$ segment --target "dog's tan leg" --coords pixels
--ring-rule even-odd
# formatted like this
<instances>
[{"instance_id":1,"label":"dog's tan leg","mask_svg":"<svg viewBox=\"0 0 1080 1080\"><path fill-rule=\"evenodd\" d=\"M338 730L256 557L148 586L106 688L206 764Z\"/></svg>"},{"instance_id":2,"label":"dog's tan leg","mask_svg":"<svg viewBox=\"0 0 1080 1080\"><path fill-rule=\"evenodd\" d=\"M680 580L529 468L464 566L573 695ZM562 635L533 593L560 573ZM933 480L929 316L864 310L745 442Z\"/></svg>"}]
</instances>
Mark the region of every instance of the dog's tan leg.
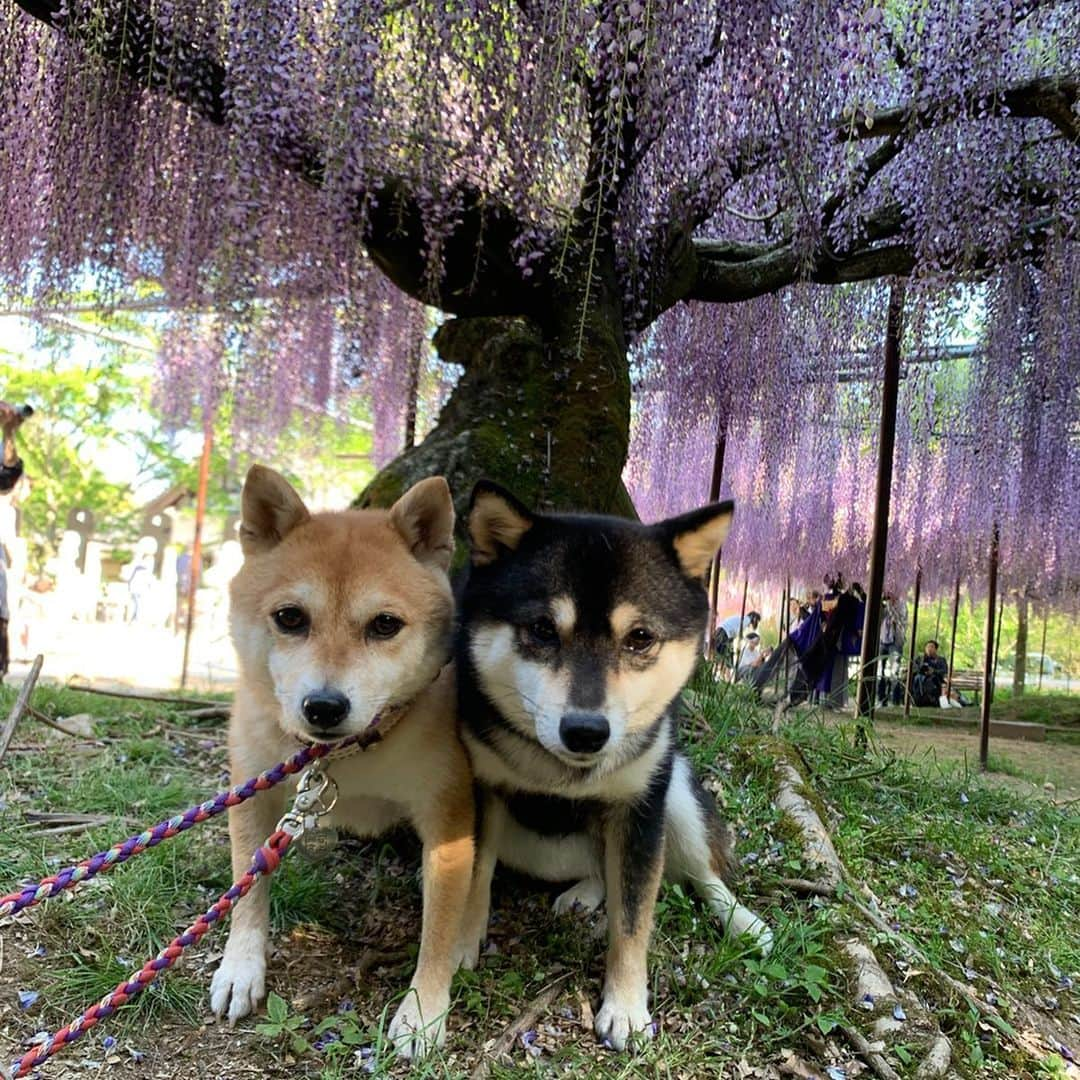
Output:
<instances>
[{"instance_id":1,"label":"dog's tan leg","mask_svg":"<svg viewBox=\"0 0 1080 1080\"><path fill-rule=\"evenodd\" d=\"M477 965L481 946L486 936L490 915L491 882L497 863L506 811L501 799L480 789L478 812L475 860L468 900L463 918L460 939L454 959L455 966L471 970Z\"/></svg>"},{"instance_id":2,"label":"dog's tan leg","mask_svg":"<svg viewBox=\"0 0 1080 1080\"><path fill-rule=\"evenodd\" d=\"M407 1057L416 1057L442 1046L445 1040L445 1024L450 1002L449 992L463 915L470 890L474 856L474 802L471 784L463 783L456 789L442 793L424 815L418 815L414 822L423 844L423 912L421 940L417 966L408 991L390 1025L388 1033L398 1052Z\"/></svg>"},{"instance_id":3,"label":"dog's tan leg","mask_svg":"<svg viewBox=\"0 0 1080 1080\"><path fill-rule=\"evenodd\" d=\"M228 1016L230 1025L254 1010L265 994L266 953L269 924L269 880L261 877L246 896L232 910L229 936L222 961L214 975L211 986L211 1006L217 1017ZM232 869L235 880L248 870L254 851L267 840L284 810L285 794L280 787L258 793L253 799L232 808L228 811ZM240 761L234 753L231 775L233 784L240 784L259 771L260 765L248 771L246 761Z\"/></svg>"},{"instance_id":4,"label":"dog's tan leg","mask_svg":"<svg viewBox=\"0 0 1080 1080\"><path fill-rule=\"evenodd\" d=\"M595 1029L599 1038L608 1041L613 1048L623 1051L632 1036L651 1037L651 1017L648 1007L647 957L656 901L663 870L664 848L663 793L651 790L639 804L611 811L605 826L605 881L607 896L609 945L602 1005L595 1018Z\"/></svg>"}]
</instances>

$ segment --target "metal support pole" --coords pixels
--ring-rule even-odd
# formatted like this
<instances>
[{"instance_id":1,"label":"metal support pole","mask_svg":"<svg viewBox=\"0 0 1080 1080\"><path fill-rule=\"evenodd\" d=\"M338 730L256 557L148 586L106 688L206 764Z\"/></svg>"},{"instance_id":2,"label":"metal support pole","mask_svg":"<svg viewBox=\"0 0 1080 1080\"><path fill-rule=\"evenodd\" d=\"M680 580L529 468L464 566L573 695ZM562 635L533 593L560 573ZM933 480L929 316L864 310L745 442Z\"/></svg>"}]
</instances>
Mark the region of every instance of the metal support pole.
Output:
<instances>
[{"instance_id":1,"label":"metal support pole","mask_svg":"<svg viewBox=\"0 0 1080 1080\"><path fill-rule=\"evenodd\" d=\"M210 459L213 439L212 418L208 413L204 423L204 439L199 469L195 527L188 591L187 617L180 684L181 689L185 688L187 680L190 647L195 615L197 586L201 575L202 534L205 517Z\"/></svg>"},{"instance_id":2,"label":"metal support pole","mask_svg":"<svg viewBox=\"0 0 1080 1080\"><path fill-rule=\"evenodd\" d=\"M1043 666L1045 661L1048 614L1048 605L1044 604L1043 617L1042 639L1038 677L1038 690L1041 692L1043 675Z\"/></svg>"},{"instance_id":3,"label":"metal support pole","mask_svg":"<svg viewBox=\"0 0 1080 1080\"><path fill-rule=\"evenodd\" d=\"M790 575L786 579L788 602L785 614L785 643L790 636L791 632L791 604L792 596ZM784 657L784 698L787 699L789 694L790 677L791 655L790 649L786 649Z\"/></svg>"},{"instance_id":4,"label":"metal support pole","mask_svg":"<svg viewBox=\"0 0 1080 1080\"><path fill-rule=\"evenodd\" d=\"M917 571L914 589L913 613L911 624L911 633L907 668L904 707L904 719L909 721L912 696L912 690L918 626L918 612L921 588L921 566Z\"/></svg>"},{"instance_id":5,"label":"metal support pole","mask_svg":"<svg viewBox=\"0 0 1080 1080\"><path fill-rule=\"evenodd\" d=\"M996 692L996 675L997 675L1003 619L1003 612L1005 604L1005 598L1003 594L999 602L997 620L997 628L995 638L992 679L991 686L991 700Z\"/></svg>"},{"instance_id":6,"label":"metal support pole","mask_svg":"<svg viewBox=\"0 0 1080 1080\"><path fill-rule=\"evenodd\" d=\"M722 416L718 419L717 426L712 473L710 481L709 502L714 503L718 501L722 482L726 443L727 418ZM709 616L707 636L705 646L705 654L707 658L712 656L718 601L718 582L721 552L717 551L710 569L709 592Z\"/></svg>"},{"instance_id":7,"label":"metal support pole","mask_svg":"<svg viewBox=\"0 0 1080 1080\"><path fill-rule=\"evenodd\" d=\"M960 598L960 578L958 574L956 581L952 614L952 627L950 639L949 663L946 687L946 696L950 694L954 668L956 639Z\"/></svg>"},{"instance_id":8,"label":"metal support pole","mask_svg":"<svg viewBox=\"0 0 1080 1080\"><path fill-rule=\"evenodd\" d=\"M997 601L998 558L999 550L999 530L995 523L992 534L989 557L987 614L986 621L983 690L981 706L980 741L980 766L985 771L988 766L988 749L995 655L995 608Z\"/></svg>"},{"instance_id":9,"label":"metal support pole","mask_svg":"<svg viewBox=\"0 0 1080 1080\"><path fill-rule=\"evenodd\" d=\"M881 612L887 549L899 380L904 288L902 284L893 284L890 289L885 342L884 371L878 453L876 494L871 546L871 559L863 633L857 694L858 742L865 743L864 719L872 721L876 698L877 669L879 660Z\"/></svg>"}]
</instances>

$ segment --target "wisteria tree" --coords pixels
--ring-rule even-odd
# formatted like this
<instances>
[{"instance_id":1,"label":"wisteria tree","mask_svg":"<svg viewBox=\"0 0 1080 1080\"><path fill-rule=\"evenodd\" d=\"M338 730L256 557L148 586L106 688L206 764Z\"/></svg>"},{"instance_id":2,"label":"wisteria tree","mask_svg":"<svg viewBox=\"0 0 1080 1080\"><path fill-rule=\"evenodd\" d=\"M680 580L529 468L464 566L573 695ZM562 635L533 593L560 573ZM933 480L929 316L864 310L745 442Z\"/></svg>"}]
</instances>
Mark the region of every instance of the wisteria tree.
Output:
<instances>
[{"instance_id":1,"label":"wisteria tree","mask_svg":"<svg viewBox=\"0 0 1080 1080\"><path fill-rule=\"evenodd\" d=\"M336 0L314 5L291 0L0 0L0 276L8 288L43 301L88 271L116 285L139 274L160 281L177 308L276 302L280 330L263 396L286 378L326 384L341 342L396 341L403 372L423 321L379 283L373 266L403 294L445 313L435 346L465 371L433 431L385 467L366 497L385 502L421 473L444 472L461 494L481 472L505 481L536 502L629 511L623 480L631 412L630 343L665 312L687 300L726 305L772 294L800 282L835 285L901 274L932 280L971 279L1015 260L1034 262L1075 242L1080 214L1080 25L1070 4L1024 0L934 0L924 3L650 0ZM240 361L257 367L255 341Z\"/></svg>"}]
</instances>

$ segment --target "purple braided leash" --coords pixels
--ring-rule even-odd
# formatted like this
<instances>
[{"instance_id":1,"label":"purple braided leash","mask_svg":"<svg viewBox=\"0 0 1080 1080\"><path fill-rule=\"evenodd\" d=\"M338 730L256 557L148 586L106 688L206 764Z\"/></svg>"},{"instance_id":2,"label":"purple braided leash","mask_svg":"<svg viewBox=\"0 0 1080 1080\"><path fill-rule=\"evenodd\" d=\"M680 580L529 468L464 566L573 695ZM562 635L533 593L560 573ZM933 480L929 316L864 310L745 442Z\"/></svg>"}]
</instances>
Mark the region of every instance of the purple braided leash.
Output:
<instances>
[{"instance_id":1,"label":"purple braided leash","mask_svg":"<svg viewBox=\"0 0 1080 1080\"><path fill-rule=\"evenodd\" d=\"M0 918L17 913L114 867L161 842L250 799L260 791L271 788L302 769L312 761L355 744L365 746L379 736L370 730L360 735L352 736L335 743L315 743L306 747L290 758L240 785L233 787L198 805L79 863L18 891L0 897Z\"/></svg>"}]
</instances>

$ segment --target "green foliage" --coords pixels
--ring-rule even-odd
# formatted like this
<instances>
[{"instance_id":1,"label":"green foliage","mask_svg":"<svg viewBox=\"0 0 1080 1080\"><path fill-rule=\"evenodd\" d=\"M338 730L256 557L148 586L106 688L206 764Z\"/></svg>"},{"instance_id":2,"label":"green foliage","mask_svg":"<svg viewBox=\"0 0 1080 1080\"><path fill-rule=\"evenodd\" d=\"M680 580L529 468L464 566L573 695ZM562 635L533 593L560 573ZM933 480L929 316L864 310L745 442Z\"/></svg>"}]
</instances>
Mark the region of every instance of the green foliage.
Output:
<instances>
[{"instance_id":1,"label":"green foliage","mask_svg":"<svg viewBox=\"0 0 1080 1080\"><path fill-rule=\"evenodd\" d=\"M308 1022L305 1016L290 1013L287 1003L277 994L271 991L266 1001L267 1021L256 1025L256 1032L266 1037L285 1042L294 1054L300 1055L308 1052L312 1045L300 1031Z\"/></svg>"},{"instance_id":2,"label":"green foliage","mask_svg":"<svg viewBox=\"0 0 1080 1080\"><path fill-rule=\"evenodd\" d=\"M1075 992L1064 977L1080 972L1080 945L1074 932L1080 901L1075 871L1080 821L1072 810L994 789L962 767L856 749L851 725L825 722L812 710L790 712L779 735L743 688L717 684L704 666L693 683L683 725L686 747L735 830L742 871L737 891L772 924L777 938L767 959L729 937L691 890L668 884L661 892L648 972L657 1039L622 1059L596 1046L581 1002L597 1007L606 945L596 917L556 917L543 887L501 872L495 882L492 947L477 969L455 976L448 1052L416 1067L418 1077L465 1078L485 1054L484 1047L554 979L569 972L564 991L535 1025L544 1050L535 1060L516 1044L513 1065L493 1064L492 1080L531 1071L580 1076L725 1075L737 1061L765 1071L790 1049L823 1073L822 1044L843 1046L842 1027L864 1028L873 1015L851 1001L850 962L837 940L870 932L852 903L864 883L879 898L883 918L931 957L931 965L898 966L903 957L886 934L872 940L886 970L903 972L905 988L927 1002L953 1044L955 1077L1063 1077L1062 1062L1050 1053L1040 1065L1019 1067L1007 1031L994 1029L935 977L939 970L996 997L1007 1022L1054 994L1061 1014L1075 1012ZM346 1077L402 1074L384 1036L415 956L421 906L414 862L387 844L349 844L321 863L293 852L273 880L275 956L266 1016L241 1025L242 1051L197 1023L204 1010L209 972L194 959L107 1022L115 1037L166 1027L164 1045L191 1044L198 1053L242 1053L266 1076ZM0 886L48 872L194 802L218 786L225 756L220 733L158 704L104 699L43 685L34 704L52 716L92 711L104 749L72 755L70 741L43 730L44 750L7 757L0 791ZM219 818L131 861L71 898L45 905L33 917L29 948L7 950L0 991L41 989L41 1002L21 1021L23 1035L64 1021L111 988L197 915L230 881L224 819ZM799 832L774 805L776 762L795 762L827 820L852 885L833 898L791 893L785 881L814 877ZM297 991L329 986L362 949L398 950L393 960L367 970L338 1012L290 1006ZM22 817L30 809L100 813L110 820L73 836L37 833ZM913 1076L925 1051L917 1021L886 1052L899 1074ZM204 741L168 736L179 725L212 736ZM0 716L9 708L15 691L0 687ZM26 958L32 941L48 947L46 958Z\"/></svg>"},{"instance_id":3,"label":"green foliage","mask_svg":"<svg viewBox=\"0 0 1080 1080\"><path fill-rule=\"evenodd\" d=\"M32 494L20 504L24 515L23 533L31 539L31 557L37 565L55 550L69 509L78 506L92 510L106 533L129 533L135 508L128 485L111 481L101 467L103 449L118 441L117 416L136 407L147 391L146 380L132 375L126 357L117 352L88 367L63 362L46 366L0 351L0 394L11 403L31 403L36 411L16 435Z\"/></svg>"}]
</instances>

